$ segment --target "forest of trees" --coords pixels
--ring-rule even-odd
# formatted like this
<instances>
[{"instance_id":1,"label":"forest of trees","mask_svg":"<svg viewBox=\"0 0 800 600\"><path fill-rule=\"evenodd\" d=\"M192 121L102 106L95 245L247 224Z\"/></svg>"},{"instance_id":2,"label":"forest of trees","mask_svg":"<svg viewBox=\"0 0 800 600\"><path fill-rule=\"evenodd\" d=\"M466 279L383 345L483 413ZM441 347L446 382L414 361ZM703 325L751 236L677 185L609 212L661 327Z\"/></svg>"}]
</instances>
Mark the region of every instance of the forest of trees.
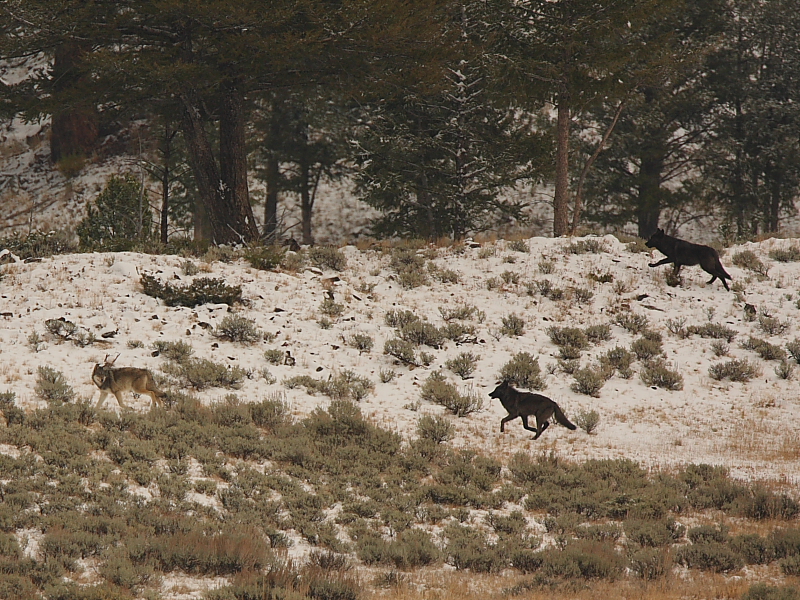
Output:
<instances>
[{"instance_id":1,"label":"forest of trees","mask_svg":"<svg viewBox=\"0 0 800 600\"><path fill-rule=\"evenodd\" d=\"M103 138L141 121L147 123L148 172L161 191L159 232L166 243L171 220L192 222L195 237L218 243L274 242L283 235L278 209L282 198L298 197L302 211L301 241L312 243L311 219L319 183L347 177L361 200L378 210L373 235L456 239L512 222L523 223L531 207L510 189L552 189L553 235L567 235L592 225L617 230L634 224L640 237L710 215L733 240L779 230L782 220L793 214L800 185L800 15L795 0L485 0L203 0L191 3L168 0L0 0L0 60L46 57L52 67L42 75L0 87L0 117L52 118L51 149L54 163L92 155ZM255 218L249 184L258 178L266 190L261 226Z\"/></svg>"}]
</instances>

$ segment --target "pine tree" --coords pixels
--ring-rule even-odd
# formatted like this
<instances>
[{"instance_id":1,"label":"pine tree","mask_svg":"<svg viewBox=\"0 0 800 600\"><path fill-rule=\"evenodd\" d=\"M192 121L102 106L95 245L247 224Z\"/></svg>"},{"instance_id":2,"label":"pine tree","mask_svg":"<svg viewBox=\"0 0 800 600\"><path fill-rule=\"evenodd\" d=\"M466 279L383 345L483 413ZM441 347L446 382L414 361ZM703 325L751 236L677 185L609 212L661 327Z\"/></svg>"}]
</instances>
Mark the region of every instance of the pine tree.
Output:
<instances>
[{"instance_id":1,"label":"pine tree","mask_svg":"<svg viewBox=\"0 0 800 600\"><path fill-rule=\"evenodd\" d=\"M710 59L711 89L719 101L712 143L708 145L703 170L708 186L706 198L709 205L722 211L728 222L726 228L734 237L745 238L763 231L777 231L782 216L794 213L794 202L800 191L800 108L796 99L800 96L800 15L794 2L783 0L765 3L754 0L730 1L725 35L718 51Z\"/></svg>"},{"instance_id":2,"label":"pine tree","mask_svg":"<svg viewBox=\"0 0 800 600\"><path fill-rule=\"evenodd\" d=\"M141 184L131 175L120 176L112 176L93 204L88 207L87 214L78 226L77 231L81 247L86 250L96 250L100 249L114 251L126 250L134 247L136 243L150 238L152 223L152 213Z\"/></svg>"},{"instance_id":3,"label":"pine tree","mask_svg":"<svg viewBox=\"0 0 800 600\"><path fill-rule=\"evenodd\" d=\"M554 236L565 235L572 229L569 216L570 192L570 170L574 152L570 148L571 130L575 119L601 102L614 104L620 112L629 94L661 67L665 56L664 47L672 42L670 36L647 40L646 34L653 24L665 19L681 7L681 2L660 0L623 0L616 2L598 2L594 0L524 0L510 4L503 41L507 75L517 90L520 104L537 106L544 101L550 103L556 112L555 125L556 155L555 159ZM608 129L600 137L607 139Z\"/></svg>"},{"instance_id":4,"label":"pine tree","mask_svg":"<svg viewBox=\"0 0 800 600\"><path fill-rule=\"evenodd\" d=\"M436 38L440 25L436 15L446 0L410 0L401 9L379 0L313 3L282 0L266 3L261 0L215 0L176 3L170 0L133 0L85 3L80 0L10 0L0 5L4 17L15 25L7 27L16 34L8 45L14 55L41 52L75 40L92 46L93 52L82 55L81 68L91 75L80 82L81 97L103 107L130 106L162 102L176 102L182 110L181 129L201 201L206 210L215 243L247 242L259 238L249 199L246 132L251 101L275 89L325 84L342 87L370 78L381 79L387 57L400 69L419 62L421 51ZM57 112L67 92L58 92L51 77L43 77L26 84L36 101L28 106L31 115ZM218 148L213 143L212 128L218 129ZM79 88L74 86L68 93L74 95Z\"/></svg>"},{"instance_id":5,"label":"pine tree","mask_svg":"<svg viewBox=\"0 0 800 600\"><path fill-rule=\"evenodd\" d=\"M362 200L383 213L374 225L375 234L432 239L440 237L462 238L469 233L488 229L507 219L522 219L524 206L500 194L521 179L536 179L542 166L544 145L523 113L513 111L509 103L493 89L491 65L485 52L487 38L485 14L473 12L485 8L482 3L466 3L458 5L453 26L456 33L451 51L454 57L437 86L419 85L372 104L364 116L362 132L355 139L358 168L356 175L357 190Z\"/></svg>"},{"instance_id":6,"label":"pine tree","mask_svg":"<svg viewBox=\"0 0 800 600\"><path fill-rule=\"evenodd\" d=\"M670 223L686 212L697 209L696 189L700 183L698 170L701 151L709 136L709 124L714 105L714 99L708 88L708 71L705 58L721 31L723 10L721 1L689 5L670 20L652 24L646 39L657 39L672 31L681 43L670 47L671 59L660 80L646 82L631 93L607 148L599 158L587 181L587 219L607 226L622 227L632 222L636 224L639 236L647 238L658 228L662 212L668 210ZM588 123L608 123L618 106L602 102L587 114ZM578 138L576 145L584 148L584 157L592 153L594 145Z\"/></svg>"}]
</instances>

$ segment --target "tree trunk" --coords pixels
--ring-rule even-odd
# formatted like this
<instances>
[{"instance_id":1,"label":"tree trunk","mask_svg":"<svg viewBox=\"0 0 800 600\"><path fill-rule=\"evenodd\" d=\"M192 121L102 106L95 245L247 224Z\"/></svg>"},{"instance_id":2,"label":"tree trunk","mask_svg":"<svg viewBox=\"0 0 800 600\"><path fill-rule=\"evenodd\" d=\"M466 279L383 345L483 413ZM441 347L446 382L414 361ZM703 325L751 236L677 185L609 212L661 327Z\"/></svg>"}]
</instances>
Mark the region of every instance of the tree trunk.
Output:
<instances>
[{"instance_id":1,"label":"tree trunk","mask_svg":"<svg viewBox=\"0 0 800 600\"><path fill-rule=\"evenodd\" d=\"M210 226L213 243L220 244L250 242L259 238L246 189L246 156L244 144L244 119L241 96L236 89L232 100L227 98L223 101L220 129L220 151L222 168L218 166L205 130L200 100L194 90L186 89L180 96L184 108L182 125L190 162L196 181L201 202Z\"/></svg>"},{"instance_id":2,"label":"tree trunk","mask_svg":"<svg viewBox=\"0 0 800 600\"><path fill-rule=\"evenodd\" d=\"M251 242L259 239L259 234L250 203L247 176L247 155L246 151L244 101L243 93L237 82L231 81L224 86L221 107L220 132L220 167L226 207L230 211L227 226L232 229L233 241L240 242Z\"/></svg>"},{"instance_id":3,"label":"tree trunk","mask_svg":"<svg viewBox=\"0 0 800 600\"><path fill-rule=\"evenodd\" d=\"M54 163L68 156L86 156L92 152L99 133L98 115L96 109L84 100L77 99L74 104L68 105L52 116L51 139L51 158ZM53 69L56 91L64 91L77 86L84 77L80 70L80 64L84 49L75 43L66 43L56 48Z\"/></svg>"},{"instance_id":4,"label":"tree trunk","mask_svg":"<svg viewBox=\"0 0 800 600\"><path fill-rule=\"evenodd\" d=\"M280 126L278 112L278 102L273 100L270 118L269 135L267 142L268 154L266 161L266 195L263 232L263 239L269 243L277 243L278 237L277 211L279 192L278 188L280 176L278 155L277 151L279 131Z\"/></svg>"},{"instance_id":5,"label":"tree trunk","mask_svg":"<svg viewBox=\"0 0 800 600\"><path fill-rule=\"evenodd\" d=\"M172 141L176 132L170 129L169 123L165 124L162 151L163 168L161 176L162 199L160 225L160 240L162 244L168 244L168 216L170 195L169 192L171 172L172 146Z\"/></svg>"},{"instance_id":6,"label":"tree trunk","mask_svg":"<svg viewBox=\"0 0 800 600\"><path fill-rule=\"evenodd\" d=\"M663 168L664 149L657 144L653 144L644 148L640 158L641 162L638 180L637 218L638 226L638 235L645 239L649 238L658 228L661 206L661 179Z\"/></svg>"},{"instance_id":7,"label":"tree trunk","mask_svg":"<svg viewBox=\"0 0 800 600\"><path fill-rule=\"evenodd\" d=\"M267 243L277 243L278 232L277 227L278 185L280 175L279 170L279 162L277 156L272 154L267 158L266 165L266 195L264 219L263 238Z\"/></svg>"},{"instance_id":8,"label":"tree trunk","mask_svg":"<svg viewBox=\"0 0 800 600\"><path fill-rule=\"evenodd\" d=\"M299 162L300 178L301 212L302 216L302 243L306 245L311 245L314 243L312 235L312 225L311 221L312 215L312 210L310 188L310 167L304 152Z\"/></svg>"},{"instance_id":9,"label":"tree trunk","mask_svg":"<svg viewBox=\"0 0 800 600\"><path fill-rule=\"evenodd\" d=\"M765 175L765 179L768 184L769 194L769 203L766 218L766 231L774 233L779 231L781 203L782 175L780 168L767 168Z\"/></svg>"},{"instance_id":10,"label":"tree trunk","mask_svg":"<svg viewBox=\"0 0 800 600\"><path fill-rule=\"evenodd\" d=\"M217 163L205 130L199 99L193 89L187 89L180 96L184 107L182 127L190 162L197 186L202 210L196 210L195 232L202 231L204 227L203 220L207 220L212 242L218 244L233 241L230 234L224 209L224 198L221 194L221 180Z\"/></svg>"},{"instance_id":11,"label":"tree trunk","mask_svg":"<svg viewBox=\"0 0 800 600\"><path fill-rule=\"evenodd\" d=\"M556 141L557 145L556 156L553 231L555 237L566 235L569 230L569 150L570 116L569 100L567 94L563 93L558 96L557 117L557 130Z\"/></svg>"}]
</instances>

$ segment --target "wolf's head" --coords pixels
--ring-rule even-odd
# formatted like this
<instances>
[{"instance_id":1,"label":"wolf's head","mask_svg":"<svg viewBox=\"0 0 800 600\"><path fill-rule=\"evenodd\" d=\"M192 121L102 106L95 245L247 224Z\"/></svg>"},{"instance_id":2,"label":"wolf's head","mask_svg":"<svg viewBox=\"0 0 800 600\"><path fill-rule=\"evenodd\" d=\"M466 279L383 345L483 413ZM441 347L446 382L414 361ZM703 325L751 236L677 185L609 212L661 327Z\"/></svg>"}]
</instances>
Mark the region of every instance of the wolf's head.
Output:
<instances>
[{"instance_id":1,"label":"wolf's head","mask_svg":"<svg viewBox=\"0 0 800 600\"><path fill-rule=\"evenodd\" d=\"M95 364L92 373L92 381L97 387L102 389L103 385L105 384L108 377L108 369L103 365Z\"/></svg>"},{"instance_id":2,"label":"wolf's head","mask_svg":"<svg viewBox=\"0 0 800 600\"><path fill-rule=\"evenodd\" d=\"M664 238L665 234L664 229L658 228L650 237L645 244L648 248L653 248L657 246L658 242Z\"/></svg>"},{"instance_id":3,"label":"wolf's head","mask_svg":"<svg viewBox=\"0 0 800 600\"><path fill-rule=\"evenodd\" d=\"M92 374L92 380L98 388L102 389L108 380L111 371L116 360L119 356L119 354L113 359L109 360L108 355L105 356L103 364L95 364Z\"/></svg>"},{"instance_id":4,"label":"wolf's head","mask_svg":"<svg viewBox=\"0 0 800 600\"><path fill-rule=\"evenodd\" d=\"M490 394L489 392L489 397L496 399L502 399L505 394L508 390L510 386L508 381L504 379Z\"/></svg>"}]
</instances>

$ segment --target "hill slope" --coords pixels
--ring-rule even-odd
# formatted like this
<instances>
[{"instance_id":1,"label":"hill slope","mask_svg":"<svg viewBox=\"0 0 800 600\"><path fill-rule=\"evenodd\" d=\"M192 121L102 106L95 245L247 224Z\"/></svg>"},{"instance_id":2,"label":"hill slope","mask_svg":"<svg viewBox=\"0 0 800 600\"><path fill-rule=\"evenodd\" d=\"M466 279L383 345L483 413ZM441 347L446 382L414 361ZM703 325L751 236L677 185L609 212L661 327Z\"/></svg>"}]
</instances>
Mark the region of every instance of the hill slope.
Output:
<instances>
[{"instance_id":1,"label":"hill slope","mask_svg":"<svg viewBox=\"0 0 800 600\"><path fill-rule=\"evenodd\" d=\"M308 268L297 272L258 271L241 259L231 263L190 260L201 272L187 277L186 258L128 253L62 255L31 263L17 262L3 266L0 287L0 391L15 391L18 405L28 409L45 404L34 392L38 366L49 366L62 372L80 397L98 399L90 377L93 363L120 353L117 365L147 367L160 375L168 360L152 355L154 341L191 343L195 356L249 372L236 391L212 387L191 392L208 404L233 392L246 402L283 394L298 415L330 402L326 395L309 395L303 386L286 388L285 380L302 375L325 381L349 372L374 382L374 390L360 401L360 408L378 422L411 437L421 414L447 415L445 408L421 399L421 385L438 369L461 391L483 400L483 410L453 420L459 434L453 444L479 444L499 457L545 449L573 458L628 457L650 467L699 462L727 465L735 476L796 484L800 476L797 441L800 430L800 394L795 380L779 378L774 369L779 364L739 345L753 336L783 348L796 336L797 294L794 285L800 274L800 262L772 262L769 251L791 247L789 240L772 240L730 249L722 258L740 293L727 292L696 267L684 269L681 287L668 287L663 277L668 268L649 269L650 255L631 252L613 236L570 240L533 238L523 244L500 241L477 247L427 248L395 256L395 265L415 255L423 266L412 269L428 283L411 288L403 287L389 249L342 248L348 264L341 272ZM575 379L559 366L559 348L551 341L547 328L609 324L610 338L582 351L579 364L586 368L617 345L628 349L638 337L617 324L629 322L632 314L647 319L649 329L661 334L667 364L683 376L683 388L675 392L647 386L640 377L643 361L633 361L631 377L611 376L595 398L572 391ZM503 407L488 398L502 368L519 351L538 357L548 396L557 401L572 420L594 409L601 419L593 435L554 425L535 443L517 420L498 433ZM200 277L220 277L229 285L241 285L247 305L234 307L235 313L253 321L269 340L244 345L219 339L213 332L230 313L226 304L171 308L142 292L140 274L149 273L166 282L182 285ZM386 324L387 313L405 309L441 328L456 309L473 307L471 318L460 322L474 328L474 343L447 341L439 347L416 347L417 363L422 352L430 354L431 365L410 367L383 353L385 342L397 336L397 329ZM713 323L736 332L727 357L717 358L710 348L715 340L697 335L677 336L669 330ZM709 366L740 357L759 367L760 375L745 383L711 379ZM83 347L47 334L46 321L63 317L99 339ZM767 279L732 265L731 255L749 249L771 267ZM463 381L443 365L466 351L479 357L472 378ZM268 350L290 351L294 366L269 364L264 353ZM525 321L521 336L500 333L510 315ZM355 333L375 340L371 352L361 352L350 344ZM741 299L756 307L760 317L748 322ZM137 411L146 410L146 396L130 402ZM30 335L35 332L44 340L34 352ZM384 384L380 375L391 370L397 375ZM330 316L326 325L322 308L327 299Z\"/></svg>"}]
</instances>

